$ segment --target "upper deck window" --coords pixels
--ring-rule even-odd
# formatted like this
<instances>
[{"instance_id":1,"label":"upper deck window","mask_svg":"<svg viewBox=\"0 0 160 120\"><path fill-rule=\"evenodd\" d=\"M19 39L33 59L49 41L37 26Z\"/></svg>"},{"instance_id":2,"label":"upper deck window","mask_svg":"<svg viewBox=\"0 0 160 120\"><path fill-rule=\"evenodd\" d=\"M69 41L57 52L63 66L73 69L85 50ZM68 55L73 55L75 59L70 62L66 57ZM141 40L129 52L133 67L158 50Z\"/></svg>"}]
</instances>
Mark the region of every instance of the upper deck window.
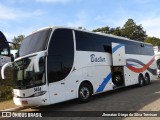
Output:
<instances>
[{"instance_id":1,"label":"upper deck window","mask_svg":"<svg viewBox=\"0 0 160 120\"><path fill-rule=\"evenodd\" d=\"M51 29L45 29L30 35L24 39L20 47L19 52L19 56L22 56L30 54L41 51L46 49L46 44L47 46L49 36L51 31Z\"/></svg>"}]
</instances>

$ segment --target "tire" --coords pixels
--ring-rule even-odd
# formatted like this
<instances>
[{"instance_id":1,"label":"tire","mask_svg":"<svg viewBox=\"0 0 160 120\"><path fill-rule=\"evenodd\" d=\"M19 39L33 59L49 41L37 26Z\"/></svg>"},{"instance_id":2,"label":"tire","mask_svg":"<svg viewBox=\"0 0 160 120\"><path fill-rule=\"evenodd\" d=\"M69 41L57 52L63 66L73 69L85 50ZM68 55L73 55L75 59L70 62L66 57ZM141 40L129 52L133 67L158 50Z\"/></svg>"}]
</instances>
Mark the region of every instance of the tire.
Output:
<instances>
[{"instance_id":1,"label":"tire","mask_svg":"<svg viewBox=\"0 0 160 120\"><path fill-rule=\"evenodd\" d=\"M78 95L79 93L79 97L78 98L81 103L85 103L89 101L91 98L92 93L92 89L90 85L86 83L82 83L79 88Z\"/></svg>"},{"instance_id":2,"label":"tire","mask_svg":"<svg viewBox=\"0 0 160 120\"><path fill-rule=\"evenodd\" d=\"M121 72L116 72L114 73L113 73L112 77L113 81L112 82L117 86L125 85L124 84L123 76Z\"/></svg>"},{"instance_id":3,"label":"tire","mask_svg":"<svg viewBox=\"0 0 160 120\"><path fill-rule=\"evenodd\" d=\"M151 84L150 83L150 78L148 74L146 74L145 77L144 81L145 79L145 85Z\"/></svg>"},{"instance_id":4,"label":"tire","mask_svg":"<svg viewBox=\"0 0 160 120\"><path fill-rule=\"evenodd\" d=\"M144 86L144 82L145 84L144 79L142 74L140 74L138 79L139 83L138 81L138 86L140 87Z\"/></svg>"}]
</instances>

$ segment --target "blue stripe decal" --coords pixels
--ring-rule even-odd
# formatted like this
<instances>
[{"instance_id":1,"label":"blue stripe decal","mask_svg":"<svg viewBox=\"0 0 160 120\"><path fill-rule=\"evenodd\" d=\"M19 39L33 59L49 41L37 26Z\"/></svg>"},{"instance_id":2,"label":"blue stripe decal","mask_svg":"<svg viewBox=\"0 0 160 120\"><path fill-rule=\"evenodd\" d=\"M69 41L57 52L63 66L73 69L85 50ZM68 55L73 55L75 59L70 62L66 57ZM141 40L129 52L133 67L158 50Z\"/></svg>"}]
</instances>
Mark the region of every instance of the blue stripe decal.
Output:
<instances>
[{"instance_id":1,"label":"blue stripe decal","mask_svg":"<svg viewBox=\"0 0 160 120\"><path fill-rule=\"evenodd\" d=\"M104 80L99 87L96 92L102 92L107 84L111 78L112 77L112 73L109 73L108 75Z\"/></svg>"},{"instance_id":2,"label":"blue stripe decal","mask_svg":"<svg viewBox=\"0 0 160 120\"><path fill-rule=\"evenodd\" d=\"M113 53L121 47L125 45L124 44L120 44L118 45L113 48L112 49L112 53Z\"/></svg>"}]
</instances>

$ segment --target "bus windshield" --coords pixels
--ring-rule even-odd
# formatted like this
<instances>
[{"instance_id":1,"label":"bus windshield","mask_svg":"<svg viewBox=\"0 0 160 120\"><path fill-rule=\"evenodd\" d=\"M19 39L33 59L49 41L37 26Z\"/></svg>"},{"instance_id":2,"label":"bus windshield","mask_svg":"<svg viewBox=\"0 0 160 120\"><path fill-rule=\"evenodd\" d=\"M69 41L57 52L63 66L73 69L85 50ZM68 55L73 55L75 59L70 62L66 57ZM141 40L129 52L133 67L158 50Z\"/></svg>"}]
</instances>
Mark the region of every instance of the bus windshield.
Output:
<instances>
[{"instance_id":1,"label":"bus windshield","mask_svg":"<svg viewBox=\"0 0 160 120\"><path fill-rule=\"evenodd\" d=\"M44 57L40 58L39 63L40 70L37 74L34 70L34 62L33 64L34 58L36 56L31 56L33 57L28 57L20 60L13 63L14 75L13 74L14 78L13 77L14 85L14 89L25 89L38 86L46 84L45 83L45 66Z\"/></svg>"},{"instance_id":2,"label":"bus windshield","mask_svg":"<svg viewBox=\"0 0 160 120\"><path fill-rule=\"evenodd\" d=\"M46 49L46 44L50 34L51 30L52 29L45 29L30 35L25 38L22 43L19 50L19 57L33 53L41 51Z\"/></svg>"}]
</instances>

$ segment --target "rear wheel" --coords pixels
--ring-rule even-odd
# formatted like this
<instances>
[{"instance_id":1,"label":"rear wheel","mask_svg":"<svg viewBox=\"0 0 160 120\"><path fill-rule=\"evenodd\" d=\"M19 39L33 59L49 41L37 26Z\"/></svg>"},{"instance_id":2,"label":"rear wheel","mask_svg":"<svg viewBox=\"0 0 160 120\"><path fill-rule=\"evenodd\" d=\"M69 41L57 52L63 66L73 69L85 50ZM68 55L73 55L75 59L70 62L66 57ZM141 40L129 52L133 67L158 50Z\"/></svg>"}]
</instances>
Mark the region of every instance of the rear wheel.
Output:
<instances>
[{"instance_id":1,"label":"rear wheel","mask_svg":"<svg viewBox=\"0 0 160 120\"><path fill-rule=\"evenodd\" d=\"M144 79L142 74L140 74L138 79L139 81L138 85L141 87L144 85Z\"/></svg>"},{"instance_id":2,"label":"rear wheel","mask_svg":"<svg viewBox=\"0 0 160 120\"><path fill-rule=\"evenodd\" d=\"M148 74L146 74L145 77L145 85L151 84L150 83L150 78Z\"/></svg>"},{"instance_id":3,"label":"rear wheel","mask_svg":"<svg viewBox=\"0 0 160 120\"><path fill-rule=\"evenodd\" d=\"M92 89L90 85L86 83L82 83L79 88L79 98L78 98L80 102L84 102L82 103L87 102L90 100L92 93Z\"/></svg>"},{"instance_id":4,"label":"rear wheel","mask_svg":"<svg viewBox=\"0 0 160 120\"><path fill-rule=\"evenodd\" d=\"M160 78L160 74L158 74L158 78Z\"/></svg>"}]
</instances>

